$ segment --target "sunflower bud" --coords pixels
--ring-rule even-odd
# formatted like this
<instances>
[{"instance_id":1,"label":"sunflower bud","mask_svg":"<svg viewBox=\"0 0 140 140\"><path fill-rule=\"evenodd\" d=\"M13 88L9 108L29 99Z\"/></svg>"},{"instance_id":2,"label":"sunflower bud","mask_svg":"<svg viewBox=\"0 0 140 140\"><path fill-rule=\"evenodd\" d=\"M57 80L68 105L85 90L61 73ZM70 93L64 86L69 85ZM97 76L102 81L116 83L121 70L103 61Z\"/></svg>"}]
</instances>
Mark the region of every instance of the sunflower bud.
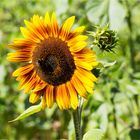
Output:
<instances>
[{"instance_id":1,"label":"sunflower bud","mask_svg":"<svg viewBox=\"0 0 140 140\"><path fill-rule=\"evenodd\" d=\"M90 32L90 35L94 38L93 45L95 45L99 47L102 51L104 51L111 52L109 51L115 52L111 49L115 48L116 44L117 46L118 39L116 35L116 32L112 30L109 29L109 25L107 24L106 26L102 27L99 26L95 26L96 30L96 32Z\"/></svg>"}]
</instances>

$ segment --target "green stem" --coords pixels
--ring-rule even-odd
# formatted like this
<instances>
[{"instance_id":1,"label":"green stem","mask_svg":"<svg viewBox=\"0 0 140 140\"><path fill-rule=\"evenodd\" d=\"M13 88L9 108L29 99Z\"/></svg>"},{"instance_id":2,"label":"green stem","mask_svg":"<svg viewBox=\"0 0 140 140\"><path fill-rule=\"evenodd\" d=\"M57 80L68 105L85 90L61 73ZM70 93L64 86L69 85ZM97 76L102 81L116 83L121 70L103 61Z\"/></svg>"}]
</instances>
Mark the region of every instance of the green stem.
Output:
<instances>
[{"instance_id":1,"label":"green stem","mask_svg":"<svg viewBox=\"0 0 140 140\"><path fill-rule=\"evenodd\" d=\"M114 97L115 99L115 95L114 94L111 100L113 107L113 120L114 126L116 133L116 140L119 140L118 133L117 124L116 111Z\"/></svg>"},{"instance_id":2,"label":"green stem","mask_svg":"<svg viewBox=\"0 0 140 140\"><path fill-rule=\"evenodd\" d=\"M136 115L137 115L137 122L136 126L139 127L140 127L140 117L139 104L139 95L137 94L135 95L134 96L134 100L137 108L137 112L138 111Z\"/></svg>"},{"instance_id":3,"label":"green stem","mask_svg":"<svg viewBox=\"0 0 140 140\"><path fill-rule=\"evenodd\" d=\"M125 3L127 11L127 24L130 32L129 41L130 53L130 57L131 55L130 60L131 66L133 70L134 73L135 71L135 63L134 59L135 55L135 51L134 47L135 49L134 42L132 37L133 33L132 22L131 16L132 18L132 13L131 13L133 6L131 7L128 1L129 0L125 0ZM139 110L139 101L138 100L139 96L137 94L134 98L134 100L137 106L138 110ZM137 123L136 125L140 126L140 112L138 112L137 117L138 121L138 125ZM132 79L133 81L133 76Z\"/></svg>"},{"instance_id":4,"label":"green stem","mask_svg":"<svg viewBox=\"0 0 140 140\"><path fill-rule=\"evenodd\" d=\"M73 114L73 119L75 130L75 132L76 140L82 140L82 136L81 123L81 112L79 107L77 107L77 109L72 112Z\"/></svg>"},{"instance_id":5,"label":"green stem","mask_svg":"<svg viewBox=\"0 0 140 140\"><path fill-rule=\"evenodd\" d=\"M125 0L125 3L127 11L127 18L126 16L127 23L130 33L129 40L130 54L130 61L132 69L135 71L135 63L134 58L135 54L133 53L135 53L133 41L132 35L133 33L132 25L131 16L132 18L131 10L132 10L128 1L129 0Z\"/></svg>"}]
</instances>

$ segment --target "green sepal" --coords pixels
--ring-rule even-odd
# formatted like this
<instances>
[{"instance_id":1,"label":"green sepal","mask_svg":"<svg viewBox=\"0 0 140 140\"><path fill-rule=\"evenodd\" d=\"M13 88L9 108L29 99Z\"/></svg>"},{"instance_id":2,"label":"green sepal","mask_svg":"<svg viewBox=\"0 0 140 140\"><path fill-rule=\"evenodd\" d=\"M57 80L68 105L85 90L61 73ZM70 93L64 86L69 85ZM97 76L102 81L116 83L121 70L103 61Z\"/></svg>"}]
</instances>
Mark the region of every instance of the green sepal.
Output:
<instances>
[{"instance_id":1,"label":"green sepal","mask_svg":"<svg viewBox=\"0 0 140 140\"><path fill-rule=\"evenodd\" d=\"M25 111L16 118L14 120L8 121L10 122L14 122L25 118L40 111L41 111L42 107L42 101L40 104L36 105L34 105L25 110Z\"/></svg>"}]
</instances>

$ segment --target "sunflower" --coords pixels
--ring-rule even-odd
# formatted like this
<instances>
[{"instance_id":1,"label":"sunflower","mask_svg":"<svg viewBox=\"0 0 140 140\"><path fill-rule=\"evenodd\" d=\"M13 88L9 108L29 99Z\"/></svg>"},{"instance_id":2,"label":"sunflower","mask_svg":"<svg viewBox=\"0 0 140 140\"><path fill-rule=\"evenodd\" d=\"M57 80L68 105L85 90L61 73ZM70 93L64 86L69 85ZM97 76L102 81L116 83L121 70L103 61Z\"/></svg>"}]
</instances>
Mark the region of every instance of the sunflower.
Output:
<instances>
[{"instance_id":1,"label":"sunflower","mask_svg":"<svg viewBox=\"0 0 140 140\"><path fill-rule=\"evenodd\" d=\"M87 47L87 35L80 35L84 30L84 26L77 27L76 29L72 30L71 29L75 19L74 15L73 17L68 18L60 28L59 27L57 22L55 13L53 13L51 17L46 12L45 19L37 15L33 16L30 21L24 20L26 27L20 27L23 37L24 38L18 38L14 40L12 44L8 46L17 51L15 52L9 53L7 57L9 61L16 62L21 62L23 65L11 74L15 77L17 77L16 80L20 82L18 87L21 91L23 88L25 93L31 92L30 93L29 101L32 103L36 103L40 98L42 101L42 108L48 107L51 108L56 101L60 109L66 109L71 108L76 109L78 106L78 97L86 98L88 93L93 93L93 89L94 83L97 79L90 71L97 66L96 58L96 54Z\"/></svg>"}]
</instances>

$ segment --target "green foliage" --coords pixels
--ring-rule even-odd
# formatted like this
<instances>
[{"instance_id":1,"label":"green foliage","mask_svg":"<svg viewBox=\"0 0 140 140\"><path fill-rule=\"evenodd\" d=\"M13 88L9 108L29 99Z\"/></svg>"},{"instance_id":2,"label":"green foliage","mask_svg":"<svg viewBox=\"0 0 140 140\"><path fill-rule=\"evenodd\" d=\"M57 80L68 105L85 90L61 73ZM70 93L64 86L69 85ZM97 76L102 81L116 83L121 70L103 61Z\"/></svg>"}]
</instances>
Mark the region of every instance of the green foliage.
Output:
<instances>
[{"instance_id":1,"label":"green foliage","mask_svg":"<svg viewBox=\"0 0 140 140\"><path fill-rule=\"evenodd\" d=\"M139 140L140 138L140 129L132 129L130 132L130 134L131 140Z\"/></svg>"},{"instance_id":2,"label":"green foliage","mask_svg":"<svg viewBox=\"0 0 140 140\"><path fill-rule=\"evenodd\" d=\"M14 122L25 118L40 111L41 111L42 106L41 102L40 104L32 106L27 109L15 119L8 122Z\"/></svg>"},{"instance_id":3,"label":"green foliage","mask_svg":"<svg viewBox=\"0 0 140 140\"><path fill-rule=\"evenodd\" d=\"M30 105L28 101L28 96L17 90L18 83L15 79L11 77L12 73L19 65L14 64L7 61L6 58L7 53L12 51L6 46L15 38L21 37L19 27L24 25L24 19L29 20L33 14L38 14L44 16L47 10L48 12L56 11L58 21L60 23L68 17L72 15L76 16L75 26L85 25L88 31L94 31L92 27L96 25L105 26L108 22L111 30L116 30L119 38L119 45L113 49L115 53L102 52L96 45L92 49L96 51L98 61L100 62L99 69L93 70L93 72L99 75L97 84L95 86L95 91L94 95L90 95L87 101L84 101L82 117L82 126L83 134L94 129L101 129L104 134L103 140L132 140L139 139L140 117L140 17L140 4L139 0L56 0L15 0L11 1L7 0L1 0L0 5L0 76L0 117L1 115L0 124L0 139L16 140L16 139L20 140L37 139L46 140L65 139L74 140L74 129L71 117L69 111L60 111L55 104L52 109L47 109L22 120L11 123L8 122L26 110ZM93 38L90 38L89 45L93 43Z\"/></svg>"},{"instance_id":4,"label":"green foliage","mask_svg":"<svg viewBox=\"0 0 140 140\"><path fill-rule=\"evenodd\" d=\"M89 131L83 136L83 140L102 140L103 136L103 132L99 129L93 129Z\"/></svg>"}]
</instances>

